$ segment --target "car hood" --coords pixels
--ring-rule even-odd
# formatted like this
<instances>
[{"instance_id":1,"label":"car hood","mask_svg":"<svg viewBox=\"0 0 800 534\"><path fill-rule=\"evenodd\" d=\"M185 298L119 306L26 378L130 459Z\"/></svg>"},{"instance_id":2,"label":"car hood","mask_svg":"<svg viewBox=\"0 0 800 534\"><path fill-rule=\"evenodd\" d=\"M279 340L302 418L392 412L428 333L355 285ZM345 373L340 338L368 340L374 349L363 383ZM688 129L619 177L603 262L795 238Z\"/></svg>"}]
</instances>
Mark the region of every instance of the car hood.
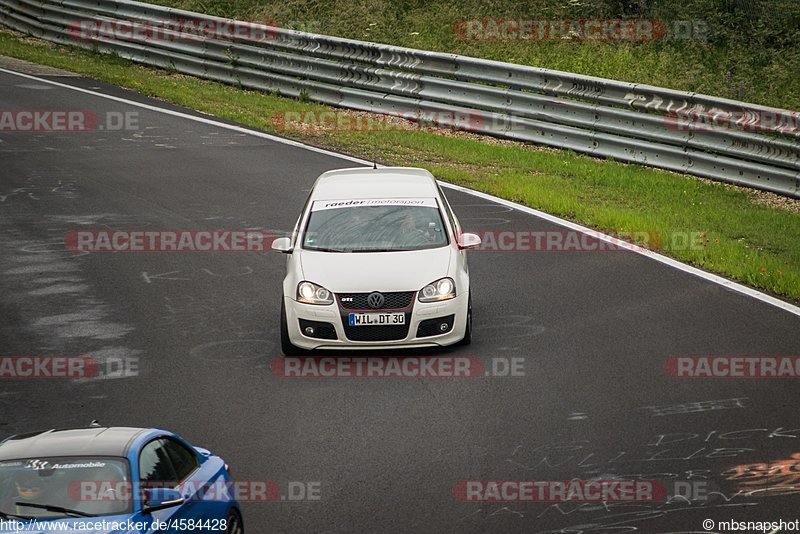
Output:
<instances>
[{"instance_id":1,"label":"car hood","mask_svg":"<svg viewBox=\"0 0 800 534\"><path fill-rule=\"evenodd\" d=\"M454 251L452 247L446 246L434 249L401 252L353 253L333 253L312 251L301 249L300 262L304 279L321 285L335 293L349 292L394 291L417 291L427 284L448 275L452 255Z\"/></svg>"}]
</instances>

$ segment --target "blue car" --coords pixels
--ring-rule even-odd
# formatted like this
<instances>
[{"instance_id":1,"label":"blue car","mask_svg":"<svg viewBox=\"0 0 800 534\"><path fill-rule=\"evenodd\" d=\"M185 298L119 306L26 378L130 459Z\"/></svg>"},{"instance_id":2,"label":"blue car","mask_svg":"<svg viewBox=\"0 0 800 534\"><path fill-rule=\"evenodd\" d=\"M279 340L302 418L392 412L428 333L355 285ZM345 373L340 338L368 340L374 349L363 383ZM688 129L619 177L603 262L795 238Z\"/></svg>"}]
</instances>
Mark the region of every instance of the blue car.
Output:
<instances>
[{"instance_id":1,"label":"blue car","mask_svg":"<svg viewBox=\"0 0 800 534\"><path fill-rule=\"evenodd\" d=\"M164 430L120 427L103 427L94 422L89 427L46 431L12 436L0 442L0 532L32 532L73 531L103 533L207 532L242 534L245 530L228 467L221 458L202 448L194 447L175 434ZM71 527L57 527L44 522L65 523Z\"/></svg>"}]
</instances>

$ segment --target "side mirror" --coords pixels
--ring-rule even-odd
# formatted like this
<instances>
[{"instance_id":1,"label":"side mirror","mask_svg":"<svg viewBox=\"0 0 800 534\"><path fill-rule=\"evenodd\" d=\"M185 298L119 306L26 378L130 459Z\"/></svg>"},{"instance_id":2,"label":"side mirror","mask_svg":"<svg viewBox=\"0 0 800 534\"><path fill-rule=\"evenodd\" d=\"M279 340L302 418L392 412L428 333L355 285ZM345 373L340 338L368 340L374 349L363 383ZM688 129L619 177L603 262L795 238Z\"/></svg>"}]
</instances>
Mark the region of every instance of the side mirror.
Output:
<instances>
[{"instance_id":1,"label":"side mirror","mask_svg":"<svg viewBox=\"0 0 800 534\"><path fill-rule=\"evenodd\" d=\"M157 511L181 505L186 501L178 490L167 488L151 488L144 490L145 502L147 503L143 506L142 513L147 514Z\"/></svg>"},{"instance_id":2,"label":"side mirror","mask_svg":"<svg viewBox=\"0 0 800 534\"><path fill-rule=\"evenodd\" d=\"M271 249L278 251L282 253L291 253L292 251L291 242L291 238L286 237L276 239L272 242Z\"/></svg>"},{"instance_id":3,"label":"side mirror","mask_svg":"<svg viewBox=\"0 0 800 534\"><path fill-rule=\"evenodd\" d=\"M459 235L457 242L460 249L465 249L472 248L476 247L482 243L481 237L476 234L468 233L463 233Z\"/></svg>"}]
</instances>

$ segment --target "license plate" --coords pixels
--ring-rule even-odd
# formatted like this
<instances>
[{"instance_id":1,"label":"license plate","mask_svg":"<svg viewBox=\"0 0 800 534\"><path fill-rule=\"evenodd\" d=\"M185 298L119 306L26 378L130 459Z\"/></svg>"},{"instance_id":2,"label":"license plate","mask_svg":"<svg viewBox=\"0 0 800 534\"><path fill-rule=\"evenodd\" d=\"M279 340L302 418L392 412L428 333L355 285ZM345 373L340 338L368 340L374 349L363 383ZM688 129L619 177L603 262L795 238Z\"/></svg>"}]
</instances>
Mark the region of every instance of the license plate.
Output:
<instances>
[{"instance_id":1,"label":"license plate","mask_svg":"<svg viewBox=\"0 0 800 534\"><path fill-rule=\"evenodd\" d=\"M349 326L393 325L405 325L405 313L349 313Z\"/></svg>"}]
</instances>

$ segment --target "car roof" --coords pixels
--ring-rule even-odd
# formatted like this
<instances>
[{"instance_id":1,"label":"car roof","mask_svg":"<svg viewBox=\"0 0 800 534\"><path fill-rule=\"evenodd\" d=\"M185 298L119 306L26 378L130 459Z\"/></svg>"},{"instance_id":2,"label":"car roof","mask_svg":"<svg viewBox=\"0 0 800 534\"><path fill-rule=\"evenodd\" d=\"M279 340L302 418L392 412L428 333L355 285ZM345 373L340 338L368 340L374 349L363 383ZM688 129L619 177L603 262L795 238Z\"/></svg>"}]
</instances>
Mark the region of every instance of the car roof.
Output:
<instances>
[{"instance_id":1,"label":"car roof","mask_svg":"<svg viewBox=\"0 0 800 534\"><path fill-rule=\"evenodd\" d=\"M335 200L377 198L438 198L439 194L435 179L431 173L423 169L407 167L383 167L378 169L368 168L356 168L340 169L324 172L317 180L312 190L312 200Z\"/></svg>"},{"instance_id":2,"label":"car roof","mask_svg":"<svg viewBox=\"0 0 800 534\"><path fill-rule=\"evenodd\" d=\"M149 431L141 428L119 427L91 427L74 429L54 429L45 431L12 436L0 443L0 461L27 458L66 456L105 456L122 457L126 456L130 444L139 436Z\"/></svg>"}]
</instances>

